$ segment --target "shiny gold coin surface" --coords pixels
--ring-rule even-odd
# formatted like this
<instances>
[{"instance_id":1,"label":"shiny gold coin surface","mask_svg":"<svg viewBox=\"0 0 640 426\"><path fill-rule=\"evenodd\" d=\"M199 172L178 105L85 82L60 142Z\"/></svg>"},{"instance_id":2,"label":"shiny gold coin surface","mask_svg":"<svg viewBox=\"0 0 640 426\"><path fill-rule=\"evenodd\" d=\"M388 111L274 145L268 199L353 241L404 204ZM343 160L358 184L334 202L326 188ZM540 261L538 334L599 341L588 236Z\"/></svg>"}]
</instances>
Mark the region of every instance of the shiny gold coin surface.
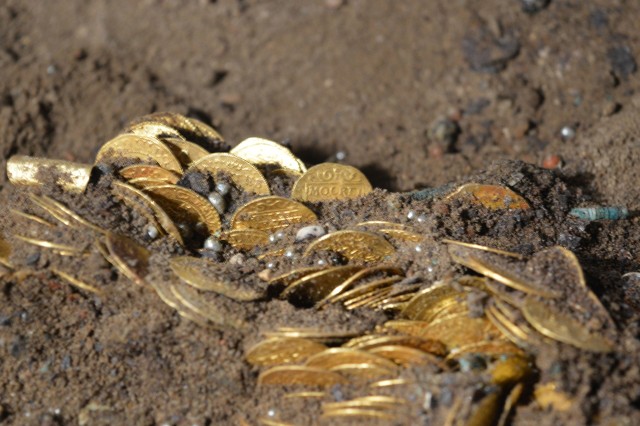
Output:
<instances>
[{"instance_id":1,"label":"shiny gold coin surface","mask_svg":"<svg viewBox=\"0 0 640 426\"><path fill-rule=\"evenodd\" d=\"M305 364L306 366L329 369L342 365L347 364L351 365L356 364L367 364L374 365L393 370L397 367L395 364L389 360L381 356L365 351L349 348L331 348L315 354L308 358Z\"/></svg>"},{"instance_id":2,"label":"shiny gold coin surface","mask_svg":"<svg viewBox=\"0 0 640 426\"><path fill-rule=\"evenodd\" d=\"M264 333L265 337L284 337L303 338L312 340L326 344L337 344L361 334L361 331L328 331L311 328L279 327L281 328Z\"/></svg>"},{"instance_id":3,"label":"shiny gold coin surface","mask_svg":"<svg viewBox=\"0 0 640 426\"><path fill-rule=\"evenodd\" d=\"M446 197L446 201L457 198L469 198L473 203L481 205L491 210L508 209L530 209L530 205L524 198L508 188L495 185L486 185L474 183L470 183L461 186L451 194Z\"/></svg>"},{"instance_id":4,"label":"shiny gold coin surface","mask_svg":"<svg viewBox=\"0 0 640 426\"><path fill-rule=\"evenodd\" d=\"M162 141L172 152L180 162L184 168L188 168L193 163L210 154L208 151L195 143L178 138L164 138Z\"/></svg>"},{"instance_id":5,"label":"shiny gold coin surface","mask_svg":"<svg viewBox=\"0 0 640 426\"><path fill-rule=\"evenodd\" d=\"M369 421L374 419L379 420L383 420L391 422L402 420L396 414L378 410L361 408L354 408L348 407L329 411L322 413L322 419L330 419L341 418L353 420L359 419L366 419Z\"/></svg>"},{"instance_id":6,"label":"shiny gold coin surface","mask_svg":"<svg viewBox=\"0 0 640 426\"><path fill-rule=\"evenodd\" d=\"M9 259L12 251L12 247L10 243L4 239L5 238L0 237L0 263L6 267L11 268L13 267Z\"/></svg>"},{"instance_id":7,"label":"shiny gold coin surface","mask_svg":"<svg viewBox=\"0 0 640 426\"><path fill-rule=\"evenodd\" d=\"M251 201L239 208L232 217L231 226L234 229L254 229L264 231L271 233L289 226L305 223L317 222L317 215L307 207L300 203L289 199L277 196L269 196L260 198Z\"/></svg>"},{"instance_id":8,"label":"shiny gold coin surface","mask_svg":"<svg viewBox=\"0 0 640 426\"><path fill-rule=\"evenodd\" d=\"M281 298L286 298L291 303L297 306L310 307L321 300L337 286L353 274L359 271L361 267L353 265L345 265L322 270L317 272L306 275L292 283L281 294Z\"/></svg>"},{"instance_id":9,"label":"shiny gold coin surface","mask_svg":"<svg viewBox=\"0 0 640 426\"><path fill-rule=\"evenodd\" d=\"M159 224L159 231L164 231L173 238L181 245L185 244L178 229L167 213L154 201L147 194L132 186L122 182L114 181L112 185L112 194L118 199L143 216L147 218L150 224Z\"/></svg>"},{"instance_id":10,"label":"shiny gold coin surface","mask_svg":"<svg viewBox=\"0 0 640 426\"><path fill-rule=\"evenodd\" d=\"M42 180L41 173L48 170L55 175L55 183L60 186L63 190L74 193L80 193L84 192L89 181L92 167L91 165L58 160L25 156L19 155L14 155L7 162L7 177L12 184L18 186L34 186L39 187L43 186L46 182Z\"/></svg>"},{"instance_id":11,"label":"shiny gold coin surface","mask_svg":"<svg viewBox=\"0 0 640 426\"><path fill-rule=\"evenodd\" d=\"M395 251L394 247L382 237L376 234L363 231L345 230L331 233L324 236L312 242L304 252L304 256L308 256L312 253L319 251L331 251L339 253L349 260L368 262L377 262L383 260L385 257L393 255Z\"/></svg>"},{"instance_id":12,"label":"shiny gold coin surface","mask_svg":"<svg viewBox=\"0 0 640 426\"><path fill-rule=\"evenodd\" d=\"M188 256L180 256L171 258L169 264L172 270L181 280L195 288L204 291L210 291L230 298L237 301L252 301L260 299L265 296L263 291L246 284L234 282L227 278L224 270L217 264L203 258L199 258Z\"/></svg>"},{"instance_id":13,"label":"shiny gold coin surface","mask_svg":"<svg viewBox=\"0 0 640 426\"><path fill-rule=\"evenodd\" d=\"M379 265L381 266L369 267L361 270L350 277L335 288L321 301L318 303L318 307L331 302L335 302L337 297L338 297L344 292L355 286L360 280L377 274L396 275L404 275L402 269L394 266L386 265Z\"/></svg>"},{"instance_id":14,"label":"shiny gold coin surface","mask_svg":"<svg viewBox=\"0 0 640 426\"><path fill-rule=\"evenodd\" d=\"M148 165L131 165L120 170L119 173L124 179L128 180L140 178L155 180L167 184L176 184L181 177L175 173L158 166Z\"/></svg>"},{"instance_id":15,"label":"shiny gold coin surface","mask_svg":"<svg viewBox=\"0 0 640 426\"><path fill-rule=\"evenodd\" d=\"M331 368L329 371L340 373L342 375L348 377L352 381L367 381L380 380L384 378L390 378L396 376L398 372L397 366L393 368L387 368L377 364L365 363L355 363L353 364L341 364Z\"/></svg>"},{"instance_id":16,"label":"shiny gold coin surface","mask_svg":"<svg viewBox=\"0 0 640 426\"><path fill-rule=\"evenodd\" d=\"M271 366L281 364L287 364L302 361L313 355L325 350L326 346L308 339L294 338L273 338L262 341L247 351L246 358L250 364L260 366Z\"/></svg>"},{"instance_id":17,"label":"shiny gold coin surface","mask_svg":"<svg viewBox=\"0 0 640 426\"><path fill-rule=\"evenodd\" d=\"M258 378L258 385L278 385L283 386L298 385L311 386L328 387L340 384L347 384L347 379L337 373L331 372L324 369L305 366L277 366L262 372Z\"/></svg>"},{"instance_id":18,"label":"shiny gold coin surface","mask_svg":"<svg viewBox=\"0 0 640 426\"><path fill-rule=\"evenodd\" d=\"M287 287L296 281L306 276L320 271L324 269L329 269L326 267L306 267L292 270L284 273L269 280L269 288L268 290L269 294L278 295Z\"/></svg>"},{"instance_id":19,"label":"shiny gold coin surface","mask_svg":"<svg viewBox=\"0 0 640 426\"><path fill-rule=\"evenodd\" d=\"M151 197L155 201L160 205L175 222L194 225L200 222L204 224L208 230L209 234L213 234L221 229L221 222L217 211L208 200L189 189L175 185L162 185L146 188L146 191Z\"/></svg>"},{"instance_id":20,"label":"shiny gold coin surface","mask_svg":"<svg viewBox=\"0 0 640 426\"><path fill-rule=\"evenodd\" d=\"M111 259L115 262L114 266L120 270L125 276L135 283L142 286L146 286L144 279L149 271L149 258L151 254L147 249L141 246L131 239L114 233L108 233L105 238L105 244Z\"/></svg>"},{"instance_id":21,"label":"shiny gold coin surface","mask_svg":"<svg viewBox=\"0 0 640 426\"><path fill-rule=\"evenodd\" d=\"M194 138L203 138L214 141L222 141L223 139L220 134L211 127L200 121L194 118L190 118L178 113L170 112L157 112L137 118L128 125L132 126L139 123L150 122L161 123L177 130L182 136L188 140Z\"/></svg>"},{"instance_id":22,"label":"shiny gold coin surface","mask_svg":"<svg viewBox=\"0 0 640 426\"><path fill-rule=\"evenodd\" d=\"M294 174L306 172L306 168L303 163L298 160L289 149L273 141L255 137L251 137L243 141L231 150L230 153L244 159L253 164L258 166L265 165L275 165L285 170L293 172Z\"/></svg>"},{"instance_id":23,"label":"shiny gold coin surface","mask_svg":"<svg viewBox=\"0 0 640 426\"><path fill-rule=\"evenodd\" d=\"M210 174L215 178L217 174L223 174L227 176L237 188L245 192L261 195L270 195L270 190L267 181L258 169L253 165L244 159L228 153L213 153L201 158L192 164L185 173L194 172Z\"/></svg>"},{"instance_id":24,"label":"shiny gold coin surface","mask_svg":"<svg viewBox=\"0 0 640 426\"><path fill-rule=\"evenodd\" d=\"M265 231L254 229L233 229L222 234L220 239L225 241L238 250L251 250L256 247L261 246L266 246L269 242L269 234Z\"/></svg>"},{"instance_id":25,"label":"shiny gold coin surface","mask_svg":"<svg viewBox=\"0 0 640 426\"><path fill-rule=\"evenodd\" d=\"M409 319L429 322L435 318L442 309L443 304L450 303L458 303L462 304L466 303L466 299L467 293L461 290L457 290L446 281L441 284L436 284L417 293L401 313L401 317Z\"/></svg>"},{"instance_id":26,"label":"shiny gold coin surface","mask_svg":"<svg viewBox=\"0 0 640 426\"><path fill-rule=\"evenodd\" d=\"M447 370L447 366L444 362L433 355L412 347L400 345L384 345L369 349L370 353L386 358L400 365L433 365L443 370Z\"/></svg>"},{"instance_id":27,"label":"shiny gold coin surface","mask_svg":"<svg viewBox=\"0 0 640 426\"><path fill-rule=\"evenodd\" d=\"M146 121L130 125L126 130L127 132L148 137L159 139L170 137L184 139L184 138L177 129L159 121Z\"/></svg>"},{"instance_id":28,"label":"shiny gold coin surface","mask_svg":"<svg viewBox=\"0 0 640 426\"><path fill-rule=\"evenodd\" d=\"M442 242L449 244L457 245L461 246L490 252L509 257L511 257L522 260L525 257L518 253L497 249L490 247L477 244L469 243L461 241L447 239L443 239Z\"/></svg>"},{"instance_id":29,"label":"shiny gold coin surface","mask_svg":"<svg viewBox=\"0 0 640 426\"><path fill-rule=\"evenodd\" d=\"M372 191L372 187L364 174L354 167L335 163L323 163L312 167L296 181L292 189L291 198L305 202L318 202L336 200L341 200L357 198L366 195Z\"/></svg>"},{"instance_id":30,"label":"shiny gold coin surface","mask_svg":"<svg viewBox=\"0 0 640 426\"><path fill-rule=\"evenodd\" d=\"M130 159L146 162L151 161L157 163L160 167L178 174L182 174L182 167L180 163L168 147L163 144L160 140L144 136L132 134L122 134L104 144L97 153L95 163L109 162L117 158Z\"/></svg>"},{"instance_id":31,"label":"shiny gold coin surface","mask_svg":"<svg viewBox=\"0 0 640 426\"><path fill-rule=\"evenodd\" d=\"M596 352L608 352L612 351L614 347L613 343L603 336L589 331L587 327L572 317L562 313L531 297L527 297L522 308L522 313L531 326L540 333L555 340L572 345L581 349Z\"/></svg>"},{"instance_id":32,"label":"shiny gold coin surface","mask_svg":"<svg viewBox=\"0 0 640 426\"><path fill-rule=\"evenodd\" d=\"M404 229L387 228L383 228L378 231L379 232L394 239L402 241L415 242L420 242L424 239L424 235L422 235L416 232Z\"/></svg>"},{"instance_id":33,"label":"shiny gold coin surface","mask_svg":"<svg viewBox=\"0 0 640 426\"><path fill-rule=\"evenodd\" d=\"M481 318L472 318L465 315L457 315L449 317L442 318L437 321L429 323L422 321L400 320L390 320L383 326L409 335L427 339L440 341L447 346L448 350L486 340L488 336L498 337L499 333L488 320Z\"/></svg>"}]
</instances>

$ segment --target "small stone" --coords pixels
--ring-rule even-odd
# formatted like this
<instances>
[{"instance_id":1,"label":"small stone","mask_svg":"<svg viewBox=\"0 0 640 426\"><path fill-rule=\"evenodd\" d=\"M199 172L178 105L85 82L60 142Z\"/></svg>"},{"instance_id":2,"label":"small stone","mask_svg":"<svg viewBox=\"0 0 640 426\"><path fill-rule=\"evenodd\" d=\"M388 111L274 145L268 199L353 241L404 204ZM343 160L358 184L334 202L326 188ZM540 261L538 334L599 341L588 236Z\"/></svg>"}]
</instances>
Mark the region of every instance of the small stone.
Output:
<instances>
[{"instance_id":1,"label":"small stone","mask_svg":"<svg viewBox=\"0 0 640 426\"><path fill-rule=\"evenodd\" d=\"M345 4L345 0L325 0L325 6L330 9L337 9L344 5Z\"/></svg>"},{"instance_id":2,"label":"small stone","mask_svg":"<svg viewBox=\"0 0 640 426\"><path fill-rule=\"evenodd\" d=\"M539 12L548 6L551 0L520 0L522 6L522 10L526 13L530 14L534 14Z\"/></svg>"},{"instance_id":3,"label":"small stone","mask_svg":"<svg viewBox=\"0 0 640 426\"><path fill-rule=\"evenodd\" d=\"M208 198L210 202L218 212L219 214L223 214L226 210L226 202L222 194L218 192L211 192L208 197Z\"/></svg>"},{"instance_id":4,"label":"small stone","mask_svg":"<svg viewBox=\"0 0 640 426\"><path fill-rule=\"evenodd\" d=\"M444 152L449 151L456 140L460 132L460 128L456 122L447 118L437 120L432 124L428 132L428 136L430 141L441 146Z\"/></svg>"},{"instance_id":5,"label":"small stone","mask_svg":"<svg viewBox=\"0 0 640 426\"><path fill-rule=\"evenodd\" d=\"M273 275L273 271L270 269L264 269L264 270L258 273L257 275L261 280L265 281L269 281L272 277Z\"/></svg>"},{"instance_id":6,"label":"small stone","mask_svg":"<svg viewBox=\"0 0 640 426\"><path fill-rule=\"evenodd\" d=\"M40 253L39 252L35 252L27 256L26 260L26 264L29 265L33 265L37 263L39 261L40 257Z\"/></svg>"},{"instance_id":7,"label":"small stone","mask_svg":"<svg viewBox=\"0 0 640 426\"><path fill-rule=\"evenodd\" d=\"M204 244L204 248L207 250L214 252L221 252L223 249L222 243L216 238L214 237L210 237L205 240Z\"/></svg>"},{"instance_id":8,"label":"small stone","mask_svg":"<svg viewBox=\"0 0 640 426\"><path fill-rule=\"evenodd\" d=\"M637 63L630 49L626 46L611 47L607 52L610 65L615 75L620 78L625 79L630 75L636 72L637 68Z\"/></svg>"},{"instance_id":9,"label":"small stone","mask_svg":"<svg viewBox=\"0 0 640 426\"><path fill-rule=\"evenodd\" d=\"M223 182L217 182L215 186L217 192L222 195L226 195L230 192L231 186L229 183Z\"/></svg>"},{"instance_id":10,"label":"small stone","mask_svg":"<svg viewBox=\"0 0 640 426\"><path fill-rule=\"evenodd\" d=\"M576 136L576 132L574 128L570 126L566 125L568 126L563 126L560 132L561 137L565 140L569 140L572 139Z\"/></svg>"},{"instance_id":11,"label":"small stone","mask_svg":"<svg viewBox=\"0 0 640 426\"><path fill-rule=\"evenodd\" d=\"M245 261L245 257L242 253L238 253L229 258L228 263L231 265L238 266L243 265Z\"/></svg>"},{"instance_id":12,"label":"small stone","mask_svg":"<svg viewBox=\"0 0 640 426\"><path fill-rule=\"evenodd\" d=\"M301 228L297 233L295 240L298 241L302 241L307 239L316 238L320 237L326 234L325 230L322 226L316 225L312 225Z\"/></svg>"},{"instance_id":13,"label":"small stone","mask_svg":"<svg viewBox=\"0 0 640 426\"><path fill-rule=\"evenodd\" d=\"M613 101L606 101L601 112L602 117L608 117L613 115L618 112L620 108L620 104L617 103Z\"/></svg>"},{"instance_id":14,"label":"small stone","mask_svg":"<svg viewBox=\"0 0 640 426\"><path fill-rule=\"evenodd\" d=\"M562 165L562 161L561 157L555 154L551 154L546 157L545 158L542 163L542 167L546 169L554 169L558 168Z\"/></svg>"},{"instance_id":15,"label":"small stone","mask_svg":"<svg viewBox=\"0 0 640 426\"><path fill-rule=\"evenodd\" d=\"M529 131L531 127L531 122L527 119L521 119L517 121L512 129L513 136L517 139L523 139Z\"/></svg>"},{"instance_id":16,"label":"small stone","mask_svg":"<svg viewBox=\"0 0 640 426\"><path fill-rule=\"evenodd\" d=\"M407 214L407 219L412 220L417 216L417 214L414 210L410 210Z\"/></svg>"}]
</instances>

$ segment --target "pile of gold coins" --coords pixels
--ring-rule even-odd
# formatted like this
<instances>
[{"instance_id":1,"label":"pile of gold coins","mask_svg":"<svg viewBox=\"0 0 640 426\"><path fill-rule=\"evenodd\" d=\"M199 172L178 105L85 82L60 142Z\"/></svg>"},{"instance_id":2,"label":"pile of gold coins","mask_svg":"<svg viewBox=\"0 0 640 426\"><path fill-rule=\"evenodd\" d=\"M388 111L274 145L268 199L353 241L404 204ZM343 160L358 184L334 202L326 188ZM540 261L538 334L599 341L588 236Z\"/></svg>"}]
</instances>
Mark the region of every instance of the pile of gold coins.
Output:
<instances>
[{"instance_id":1,"label":"pile of gold coins","mask_svg":"<svg viewBox=\"0 0 640 426\"><path fill-rule=\"evenodd\" d=\"M328 231L321 213L328 203L347 203L374 193L369 181L357 168L331 162L308 167L285 146L265 139L248 138L226 153L222 136L203 122L172 113L156 113L132 121L122 133L100 147L93 165L20 156L9 159L6 172L13 185L46 189L52 185L69 194L92 194L91 187L100 186L144 222L147 241L102 228L52 196L30 193L30 211L11 210L16 220L30 223L0 240L0 263L14 275L26 269L10 256L17 244L26 244L60 258L100 255L130 281L155 291L159 298L183 317L210 328L248 331L247 318L230 306L281 299L310 312L328 309L380 311L388 319L367 332L287 326L264 332L264 339L247 351L246 361L260 369L256 385L279 393L282 406L313 401L320 419L408 424L417 423L482 425L505 424L523 394L532 391L538 405L566 411L573 402L554 382L534 383L535 355L546 346L560 342L585 351L604 352L614 351L615 329L609 315L585 283L581 267L572 252L560 247L548 248L526 259L519 254L459 241L444 240L452 264L448 275L435 282L408 274L397 253L409 246L418 246L426 237L409 224L374 218ZM503 186L469 183L456 188L442 198L444 203L455 201L506 214L532 208L522 196ZM104 289L52 261L50 271L82 291L105 295ZM297 412L272 410L255 420L264 425L295 425ZM262 269L241 276L236 265L242 256L256 258ZM78 247L72 243L77 232L93 235L93 245ZM451 381L468 384L464 392L452 395L444 392ZM154 251L152 241L165 241L177 250ZM202 146L219 147L219 152L209 152ZM270 265L281 260L280 271ZM31 236L21 230L37 229Z\"/></svg>"}]
</instances>

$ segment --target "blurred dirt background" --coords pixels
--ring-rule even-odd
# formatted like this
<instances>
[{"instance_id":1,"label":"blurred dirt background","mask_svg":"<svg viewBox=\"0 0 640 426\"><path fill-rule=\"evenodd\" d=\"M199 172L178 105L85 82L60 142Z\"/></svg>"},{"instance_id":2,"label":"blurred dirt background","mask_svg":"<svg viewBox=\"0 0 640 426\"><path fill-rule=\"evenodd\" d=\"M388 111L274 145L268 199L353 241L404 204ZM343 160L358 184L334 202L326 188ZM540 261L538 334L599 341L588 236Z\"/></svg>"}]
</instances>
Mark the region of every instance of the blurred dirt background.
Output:
<instances>
[{"instance_id":1,"label":"blurred dirt background","mask_svg":"<svg viewBox=\"0 0 640 426\"><path fill-rule=\"evenodd\" d=\"M595 202L640 209L640 110L637 56L640 52L640 3L630 0L403 0L306 0L74 1L0 0L0 167L13 153L91 162L99 146L116 134L131 118L159 110L170 110L194 116L216 126L231 145L253 135L289 143L293 151L310 164L345 154L345 162L361 168L375 185L396 192L443 184L488 167L494 161L506 158L547 166ZM29 280L17 288L6 282L0 295L0 424L234 424L236 411L254 405L254 377L241 361L243 346L237 339L182 322L150 294L141 292L105 302L99 318L92 317L88 302L54 281ZM638 232L608 225L597 229L602 242L610 232L619 247L595 246L590 256L602 256L604 265L638 267L637 246ZM515 424L530 424L536 416L528 412L514 418ZM7 198L7 180L2 173L0 199ZM629 269L611 272L616 278Z\"/></svg>"}]
</instances>

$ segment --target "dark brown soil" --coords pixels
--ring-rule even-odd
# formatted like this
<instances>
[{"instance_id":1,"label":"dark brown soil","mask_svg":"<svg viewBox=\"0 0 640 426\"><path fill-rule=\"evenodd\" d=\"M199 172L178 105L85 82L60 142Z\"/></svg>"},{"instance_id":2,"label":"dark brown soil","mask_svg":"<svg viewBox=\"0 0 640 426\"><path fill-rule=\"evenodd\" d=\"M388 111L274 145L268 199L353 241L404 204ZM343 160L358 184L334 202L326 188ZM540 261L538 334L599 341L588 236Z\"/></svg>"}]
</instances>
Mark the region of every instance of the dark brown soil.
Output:
<instances>
[{"instance_id":1,"label":"dark brown soil","mask_svg":"<svg viewBox=\"0 0 640 426\"><path fill-rule=\"evenodd\" d=\"M0 8L0 168L14 153L92 162L98 148L135 117L166 109L196 117L217 127L231 146L252 135L285 142L308 164L335 160L338 152L346 154L344 162L359 167L379 190L362 200L316 207L328 229L341 229L370 218L406 222L410 209L427 217L416 229L428 236L423 244L432 268L411 248L397 253L408 274L435 281L455 269L440 239L454 238L531 255L548 246L561 245L575 252L585 270L587 281L615 322L618 345L613 353L599 356L560 343L537 355L538 380L556 382L577 401L568 412L541 410L530 398L519 405L511 419L515 425L569 424L640 425L640 284L621 275L640 270L640 218L586 223L567 215L577 206L621 205L640 212L640 81L635 57L640 53L640 4L629 0L555 1L535 12L523 8L545 1L521 0L418 1L349 0L277 1L237 0L161 1L69 1L5 0ZM65 267L110 290L107 299L74 290L48 271L57 261L42 251L21 246L12 259L36 272L22 280L1 278L0 290L0 424L94 424L203 425L238 424L241 418L252 424L278 405L277 393L256 388L257 370L243 361L245 349L259 339L259 332L281 325L312 326L328 323L363 330L383 321L378 313L349 314L337 309L312 314L275 299L237 308L250 325L244 333L211 331L182 319L150 292L119 276L101 257L65 260ZM533 211L518 218L488 215L463 204L443 204L438 189L419 200L409 190L472 182L508 185L531 203ZM102 226L124 233L144 243L143 224L131 212L102 194L98 186L89 198L55 194ZM26 194L11 187L0 174L1 228L5 237L20 224L6 210L25 207ZM317 406L287 407L300 425L313 423ZM441 389L443 384L419 371L409 371L429 388ZM91 237L78 232L64 235L67 243L91 244ZM551 154L561 156L561 166L550 171L539 168ZM180 252L163 240L152 244L150 249L163 254ZM245 269L258 272L264 264L248 258ZM438 425L443 419L424 415L416 419ZM286 271L292 261L282 260L275 267ZM474 385L457 382L459 393Z\"/></svg>"}]
</instances>

